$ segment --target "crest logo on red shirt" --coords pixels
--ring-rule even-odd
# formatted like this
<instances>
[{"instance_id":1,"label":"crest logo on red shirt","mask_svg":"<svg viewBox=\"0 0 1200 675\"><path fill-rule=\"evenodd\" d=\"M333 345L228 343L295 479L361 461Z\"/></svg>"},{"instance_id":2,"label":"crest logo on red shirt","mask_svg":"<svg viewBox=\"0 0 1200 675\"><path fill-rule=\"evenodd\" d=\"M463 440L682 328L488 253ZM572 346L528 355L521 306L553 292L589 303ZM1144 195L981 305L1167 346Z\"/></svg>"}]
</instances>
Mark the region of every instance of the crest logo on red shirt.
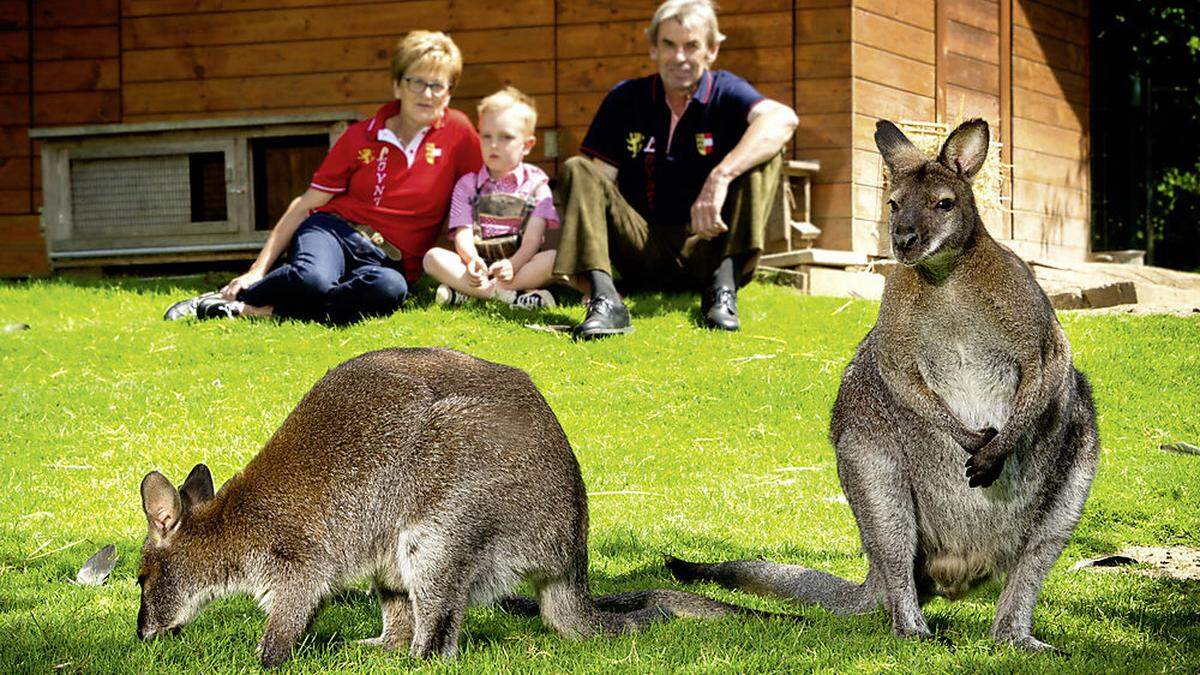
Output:
<instances>
[{"instance_id":1,"label":"crest logo on red shirt","mask_svg":"<svg viewBox=\"0 0 1200 675\"><path fill-rule=\"evenodd\" d=\"M705 156L710 155L713 151L714 141L711 133L699 133L695 135L697 149L700 155Z\"/></svg>"},{"instance_id":2,"label":"crest logo on red shirt","mask_svg":"<svg viewBox=\"0 0 1200 675\"><path fill-rule=\"evenodd\" d=\"M425 159L428 164L433 165L438 157L442 156L442 150L430 141L424 145L424 153Z\"/></svg>"},{"instance_id":3,"label":"crest logo on red shirt","mask_svg":"<svg viewBox=\"0 0 1200 675\"><path fill-rule=\"evenodd\" d=\"M370 164L374 159L374 155L371 148L363 148L357 152L357 157L360 162L364 164Z\"/></svg>"}]
</instances>

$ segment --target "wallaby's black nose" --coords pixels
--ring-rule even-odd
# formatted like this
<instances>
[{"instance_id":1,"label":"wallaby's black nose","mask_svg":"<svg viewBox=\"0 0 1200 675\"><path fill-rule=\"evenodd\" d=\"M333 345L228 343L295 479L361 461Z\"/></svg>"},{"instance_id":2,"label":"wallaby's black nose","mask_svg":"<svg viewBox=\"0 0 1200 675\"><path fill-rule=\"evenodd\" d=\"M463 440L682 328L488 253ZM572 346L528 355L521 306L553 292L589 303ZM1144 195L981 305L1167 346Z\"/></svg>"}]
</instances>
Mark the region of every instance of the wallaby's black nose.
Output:
<instances>
[{"instance_id":1,"label":"wallaby's black nose","mask_svg":"<svg viewBox=\"0 0 1200 675\"><path fill-rule=\"evenodd\" d=\"M892 234L893 243L897 249L906 251L913 247L917 242L918 236L915 231L911 231L901 232L897 231Z\"/></svg>"}]
</instances>

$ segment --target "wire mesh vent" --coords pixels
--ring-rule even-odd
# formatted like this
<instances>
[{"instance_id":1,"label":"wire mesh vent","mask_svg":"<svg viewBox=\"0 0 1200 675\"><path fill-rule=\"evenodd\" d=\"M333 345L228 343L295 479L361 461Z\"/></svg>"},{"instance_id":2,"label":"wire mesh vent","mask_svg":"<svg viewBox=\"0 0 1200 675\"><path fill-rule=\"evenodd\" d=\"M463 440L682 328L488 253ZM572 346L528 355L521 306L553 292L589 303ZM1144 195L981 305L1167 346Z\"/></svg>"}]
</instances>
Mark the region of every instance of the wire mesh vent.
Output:
<instances>
[{"instance_id":1,"label":"wire mesh vent","mask_svg":"<svg viewBox=\"0 0 1200 675\"><path fill-rule=\"evenodd\" d=\"M165 229L196 221L197 210L193 209L193 196L196 192L195 156L179 154L174 155L75 160L71 161L71 194L74 229L78 235L106 236L161 232ZM220 185L211 186L222 196L219 211L204 207L200 211L215 220L224 220L224 176L219 174Z\"/></svg>"}]
</instances>

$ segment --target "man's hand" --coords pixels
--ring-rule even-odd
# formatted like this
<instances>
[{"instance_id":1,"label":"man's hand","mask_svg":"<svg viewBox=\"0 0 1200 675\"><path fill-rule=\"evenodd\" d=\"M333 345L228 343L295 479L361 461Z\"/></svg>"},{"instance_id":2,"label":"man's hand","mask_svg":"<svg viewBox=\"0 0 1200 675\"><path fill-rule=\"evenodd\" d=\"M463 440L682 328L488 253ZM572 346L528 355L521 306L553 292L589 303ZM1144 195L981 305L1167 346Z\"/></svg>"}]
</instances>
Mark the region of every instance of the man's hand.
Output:
<instances>
[{"instance_id":1,"label":"man's hand","mask_svg":"<svg viewBox=\"0 0 1200 675\"><path fill-rule=\"evenodd\" d=\"M488 272L492 277L500 281L510 281L514 275L514 269L511 260L505 258L494 263L489 267Z\"/></svg>"},{"instance_id":2,"label":"man's hand","mask_svg":"<svg viewBox=\"0 0 1200 675\"><path fill-rule=\"evenodd\" d=\"M488 280L488 269L486 263L482 258L475 256L468 261L467 266L467 273L468 279L473 286L481 286Z\"/></svg>"},{"instance_id":3,"label":"man's hand","mask_svg":"<svg viewBox=\"0 0 1200 675\"><path fill-rule=\"evenodd\" d=\"M235 278L219 290L221 295L226 300L231 301L236 300L239 292L245 288L261 280L264 275L254 270L251 270Z\"/></svg>"},{"instance_id":4,"label":"man's hand","mask_svg":"<svg viewBox=\"0 0 1200 675\"><path fill-rule=\"evenodd\" d=\"M718 167L708 177L691 208L691 226L693 234L697 235L706 240L710 240L728 231L728 227L721 218L721 211L726 200L729 183L729 179L723 175Z\"/></svg>"}]
</instances>

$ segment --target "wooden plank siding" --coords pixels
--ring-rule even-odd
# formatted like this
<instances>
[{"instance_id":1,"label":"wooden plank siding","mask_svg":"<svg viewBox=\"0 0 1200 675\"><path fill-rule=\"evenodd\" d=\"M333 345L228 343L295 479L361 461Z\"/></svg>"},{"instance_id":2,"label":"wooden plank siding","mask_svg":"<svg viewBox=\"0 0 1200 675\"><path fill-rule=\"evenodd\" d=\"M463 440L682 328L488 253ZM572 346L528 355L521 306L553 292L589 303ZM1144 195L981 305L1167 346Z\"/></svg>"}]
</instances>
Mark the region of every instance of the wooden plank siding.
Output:
<instances>
[{"instance_id":1,"label":"wooden plank siding","mask_svg":"<svg viewBox=\"0 0 1200 675\"><path fill-rule=\"evenodd\" d=\"M1012 0L1012 70L1013 178L1012 187L1013 227L1011 244L1022 256L1083 260L1090 251L1090 182L1088 10L1087 2Z\"/></svg>"},{"instance_id":2,"label":"wooden plank siding","mask_svg":"<svg viewBox=\"0 0 1200 675\"><path fill-rule=\"evenodd\" d=\"M852 68L852 4L850 0L793 0L793 46L794 108L800 118L794 141L794 156L820 160L822 169L812 178L812 221L823 231L816 244L825 248L849 250L851 246L851 185L853 165L852 140L853 91Z\"/></svg>"},{"instance_id":3,"label":"wooden plank siding","mask_svg":"<svg viewBox=\"0 0 1200 675\"><path fill-rule=\"evenodd\" d=\"M2 2L0 6L0 147L0 276L42 275L49 273L49 263L37 216L33 214L35 194L40 196L39 185L40 173L35 170L36 160L34 147L27 133L33 113L35 67L31 37L38 12L31 16L30 7L35 3L19 2Z\"/></svg>"},{"instance_id":4,"label":"wooden plank siding","mask_svg":"<svg viewBox=\"0 0 1200 675\"><path fill-rule=\"evenodd\" d=\"M853 33L852 176L846 192L848 223L840 247L875 255L889 255L890 245L886 225L886 198L882 189L882 161L874 142L875 123L880 119L896 120L935 120L939 77L937 53L937 0L855 0L851 17Z\"/></svg>"},{"instance_id":5,"label":"wooden plank siding","mask_svg":"<svg viewBox=\"0 0 1200 675\"><path fill-rule=\"evenodd\" d=\"M938 0L939 7L938 54L939 87L938 92L938 120L953 126L967 119L981 118L987 121L992 138L1006 145L1002 115L1001 63L1005 56L1001 38L1001 10L998 0ZM990 233L1002 241L1011 237L1011 219L1002 209L984 209L979 213Z\"/></svg>"},{"instance_id":6,"label":"wooden plank siding","mask_svg":"<svg viewBox=\"0 0 1200 675\"><path fill-rule=\"evenodd\" d=\"M1038 0L934 0L904 3L881 0L855 0L852 13L852 162L849 186L826 187L829 199L849 200L847 205L827 205L826 214L837 219L850 215L849 229L836 236L824 235L821 244L886 256L888 247L880 162L873 140L874 123L877 119L938 121L952 125L973 117L986 118L995 138L1004 146L1002 160L1014 165L1002 192L1010 201L1012 213L994 209L980 213L989 231L1024 254L1080 260L1086 257L1089 221L1088 71L1086 2L1042 2Z\"/></svg>"}]
</instances>

